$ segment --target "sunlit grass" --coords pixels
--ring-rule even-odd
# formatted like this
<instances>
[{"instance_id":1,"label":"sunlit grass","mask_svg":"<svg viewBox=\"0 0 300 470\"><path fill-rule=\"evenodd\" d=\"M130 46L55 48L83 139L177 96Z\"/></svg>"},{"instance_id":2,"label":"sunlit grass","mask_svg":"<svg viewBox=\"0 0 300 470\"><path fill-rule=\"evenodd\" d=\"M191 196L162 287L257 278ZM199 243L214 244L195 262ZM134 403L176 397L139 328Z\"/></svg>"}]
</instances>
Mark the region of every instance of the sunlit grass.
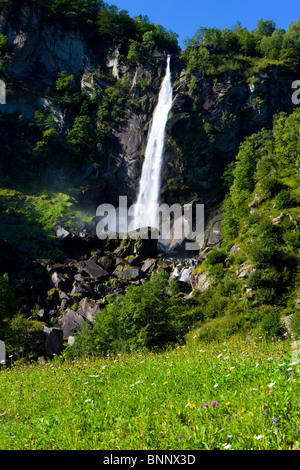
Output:
<instances>
[{"instance_id":1,"label":"sunlit grass","mask_svg":"<svg viewBox=\"0 0 300 470\"><path fill-rule=\"evenodd\" d=\"M107 450L204 449L291 449L298 444L300 427L299 408L299 364L292 364L292 350L289 342L272 341L244 342L235 340L227 343L200 344L194 339L185 347L174 348L164 353L145 353L75 361L71 363L60 357L43 365L35 363L4 369L0 372L1 417L0 449L103 449Z\"/></svg>"}]
</instances>

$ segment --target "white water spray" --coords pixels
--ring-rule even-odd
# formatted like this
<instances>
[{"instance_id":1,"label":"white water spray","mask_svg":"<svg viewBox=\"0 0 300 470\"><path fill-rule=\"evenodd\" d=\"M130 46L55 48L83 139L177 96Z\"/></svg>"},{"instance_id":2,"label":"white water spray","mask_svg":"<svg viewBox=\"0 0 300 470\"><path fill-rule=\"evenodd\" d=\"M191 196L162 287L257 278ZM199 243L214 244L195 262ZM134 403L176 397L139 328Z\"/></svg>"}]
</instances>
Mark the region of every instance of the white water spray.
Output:
<instances>
[{"instance_id":1,"label":"white water spray","mask_svg":"<svg viewBox=\"0 0 300 470\"><path fill-rule=\"evenodd\" d=\"M165 130L168 118L168 115L172 105L173 96L170 67L170 56L168 56L166 73L160 89L159 97L157 106L154 112L150 134L148 139L140 184L138 197L134 209L134 224L135 228L150 227L159 228L158 209L161 180L161 170L162 166L165 136Z\"/></svg>"}]
</instances>

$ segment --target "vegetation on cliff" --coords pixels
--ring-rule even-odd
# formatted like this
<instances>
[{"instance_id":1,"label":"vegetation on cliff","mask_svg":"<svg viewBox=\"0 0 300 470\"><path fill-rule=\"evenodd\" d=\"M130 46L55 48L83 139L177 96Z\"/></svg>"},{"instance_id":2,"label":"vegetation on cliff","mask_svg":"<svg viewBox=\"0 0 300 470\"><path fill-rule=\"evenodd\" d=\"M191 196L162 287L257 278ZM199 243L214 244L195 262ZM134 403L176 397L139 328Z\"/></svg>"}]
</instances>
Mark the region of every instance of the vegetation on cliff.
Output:
<instances>
[{"instance_id":1,"label":"vegetation on cliff","mask_svg":"<svg viewBox=\"0 0 300 470\"><path fill-rule=\"evenodd\" d=\"M55 257L61 254L54 240L53 226L61 222L68 229L74 224L80 230L92 222L93 214L81 210L77 203L83 193L98 188L98 193L111 194L113 184L117 187L122 175L116 171L126 152L128 134L124 134L122 146L118 139L128 124L144 140L159 85L160 63L167 53L173 53L176 97L168 128L167 152L173 153L166 165L175 181L177 170L184 175L177 185L166 176L167 185L177 195L184 191L184 198L192 196L212 206L224 198L223 249L211 253L193 273L197 287L188 301L173 282L170 291L167 279L156 273L146 284L130 287L127 292L107 305L95 322L79 335L74 352L88 354L142 347L162 347L171 342L182 341L187 330L196 328L201 339L221 339L236 333L258 335L262 333L281 337L285 332L280 317L294 313L294 332L299 333L299 317L295 302L299 297L299 210L299 110L293 111L290 92L292 74L299 70L300 22L291 23L287 31L277 29L273 21L260 20L252 33L238 23L231 29L201 28L193 38L186 40L186 49L180 53L176 34L150 22L147 17L130 18L129 13L100 1L33 1L1 0L0 7L15 25L19 24L21 7L37 8L38 20L45 26L54 25L65 31L80 31L98 67L90 74L77 74L71 70L53 70L46 81L42 71L33 90L28 76L22 81L13 65L19 61L7 36L0 35L0 74L21 97L30 90L49 106L36 110L30 119L16 113L0 114L1 180L0 204L2 211L0 236L20 247L23 257ZM30 304L32 314L27 324L22 319L12 322L12 305L1 316L12 336L17 327L27 333L36 331L37 310ZM275 75L289 89L287 97L269 87ZM1 296L13 295L6 277L1 279ZM114 74L106 62L117 60L118 70ZM201 279L208 280L209 288L201 291ZM93 84L87 90L82 84L85 80ZM21 295L16 305L20 314ZM109 165L115 157L115 167Z\"/></svg>"}]
</instances>

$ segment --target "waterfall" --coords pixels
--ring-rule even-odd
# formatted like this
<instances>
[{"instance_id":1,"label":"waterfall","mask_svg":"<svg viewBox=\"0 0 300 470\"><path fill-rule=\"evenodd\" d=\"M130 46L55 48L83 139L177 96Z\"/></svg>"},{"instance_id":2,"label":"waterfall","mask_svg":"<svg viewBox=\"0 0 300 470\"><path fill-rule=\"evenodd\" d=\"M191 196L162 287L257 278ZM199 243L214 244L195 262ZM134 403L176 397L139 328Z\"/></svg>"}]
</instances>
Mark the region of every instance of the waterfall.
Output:
<instances>
[{"instance_id":1,"label":"waterfall","mask_svg":"<svg viewBox=\"0 0 300 470\"><path fill-rule=\"evenodd\" d=\"M134 228L151 227L159 229L158 210L161 180L161 172L163 157L166 123L167 125L168 115L172 105L173 96L171 79L170 64L170 56L168 56L165 76L161 86L157 105L153 115L151 128L146 148L145 156L140 183L137 201L134 207Z\"/></svg>"}]
</instances>

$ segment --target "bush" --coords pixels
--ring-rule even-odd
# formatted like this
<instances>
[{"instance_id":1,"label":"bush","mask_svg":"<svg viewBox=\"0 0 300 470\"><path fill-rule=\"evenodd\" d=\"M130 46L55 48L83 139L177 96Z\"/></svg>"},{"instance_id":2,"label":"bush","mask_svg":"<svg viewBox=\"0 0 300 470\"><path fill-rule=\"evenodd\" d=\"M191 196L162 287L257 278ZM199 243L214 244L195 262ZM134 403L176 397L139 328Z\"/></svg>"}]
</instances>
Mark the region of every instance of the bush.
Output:
<instances>
[{"instance_id":1,"label":"bush","mask_svg":"<svg viewBox=\"0 0 300 470\"><path fill-rule=\"evenodd\" d=\"M275 201L275 207L280 210L283 209L291 207L292 203L292 201L291 194L289 190L283 190L276 196Z\"/></svg>"},{"instance_id":2,"label":"bush","mask_svg":"<svg viewBox=\"0 0 300 470\"><path fill-rule=\"evenodd\" d=\"M199 332L198 339L200 341L205 341L209 342L214 341L223 341L236 334L240 333L247 320L247 318L240 315L226 315L222 317L214 319L202 326Z\"/></svg>"},{"instance_id":3,"label":"bush","mask_svg":"<svg viewBox=\"0 0 300 470\"><path fill-rule=\"evenodd\" d=\"M205 261L206 263L213 266L213 265L222 264L224 265L226 261L228 255L226 251L222 249L218 249L220 250L215 250L209 253Z\"/></svg>"},{"instance_id":4,"label":"bush","mask_svg":"<svg viewBox=\"0 0 300 470\"><path fill-rule=\"evenodd\" d=\"M270 339L274 337L279 338L277 337L282 337L286 332L286 330L280 318L280 312L276 310L272 310L269 314L266 315L261 324L262 329L265 333L267 338Z\"/></svg>"},{"instance_id":5,"label":"bush","mask_svg":"<svg viewBox=\"0 0 300 470\"><path fill-rule=\"evenodd\" d=\"M263 195L264 196L268 198L272 198L277 194L282 191L285 190L285 185L281 182L278 180L276 176L270 176L270 177L263 180L261 184L261 191Z\"/></svg>"},{"instance_id":6,"label":"bush","mask_svg":"<svg viewBox=\"0 0 300 470\"><path fill-rule=\"evenodd\" d=\"M110 351L118 352L136 349L150 349L154 347L162 348L170 343L180 342L195 320L186 305L181 304L177 295L167 295L169 276L165 273L151 275L151 279L140 286L128 286L126 294L115 298L96 316L94 326L90 325L84 326L75 338L75 344L68 351L70 355L104 354ZM202 318L202 312L194 308L197 318Z\"/></svg>"},{"instance_id":7,"label":"bush","mask_svg":"<svg viewBox=\"0 0 300 470\"><path fill-rule=\"evenodd\" d=\"M290 325L292 332L295 336L297 338L299 338L300 336L300 309L298 309L292 314L291 318Z\"/></svg>"},{"instance_id":8,"label":"bush","mask_svg":"<svg viewBox=\"0 0 300 470\"><path fill-rule=\"evenodd\" d=\"M16 301L13 293L10 287L8 275L3 275L5 276L0 277L0 333L1 335L2 322L12 317L15 312L16 305Z\"/></svg>"},{"instance_id":9,"label":"bush","mask_svg":"<svg viewBox=\"0 0 300 470\"><path fill-rule=\"evenodd\" d=\"M28 320L22 315L18 314L10 321L5 333L5 341L7 350L7 354L12 355L18 360L22 358L27 359L35 358L44 353L44 348L45 340L43 332L43 323L33 320Z\"/></svg>"},{"instance_id":10,"label":"bush","mask_svg":"<svg viewBox=\"0 0 300 470\"><path fill-rule=\"evenodd\" d=\"M248 282L249 288L253 289L257 289L263 285L265 281L265 277L266 271L262 269L257 269L251 273L249 277Z\"/></svg>"}]
</instances>

